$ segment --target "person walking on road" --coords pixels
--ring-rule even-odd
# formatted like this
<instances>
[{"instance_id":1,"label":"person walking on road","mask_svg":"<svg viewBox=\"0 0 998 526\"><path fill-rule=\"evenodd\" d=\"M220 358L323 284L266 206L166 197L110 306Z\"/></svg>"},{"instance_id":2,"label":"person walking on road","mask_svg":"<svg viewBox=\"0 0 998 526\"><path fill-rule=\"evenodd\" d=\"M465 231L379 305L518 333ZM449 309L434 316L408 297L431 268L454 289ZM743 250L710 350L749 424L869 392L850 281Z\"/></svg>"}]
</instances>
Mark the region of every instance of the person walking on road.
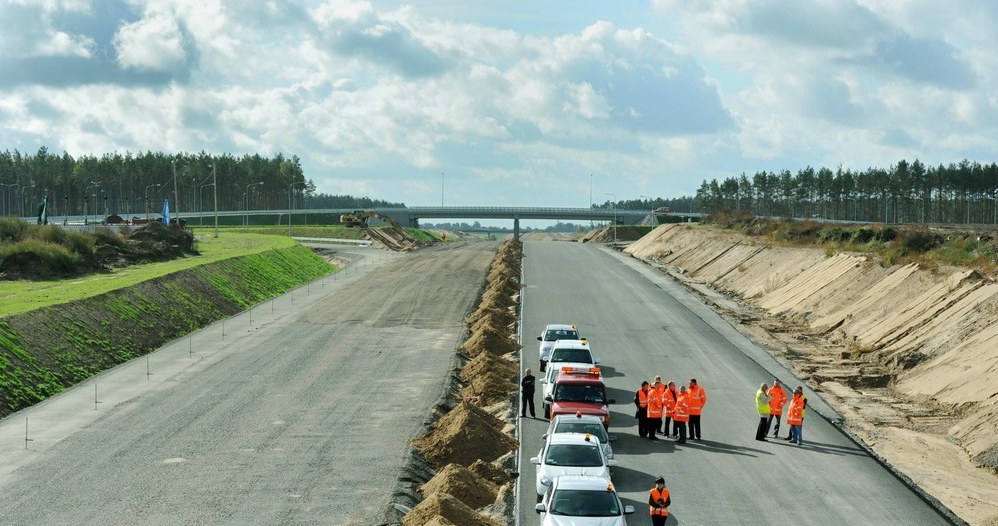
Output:
<instances>
[{"instance_id":1,"label":"person walking on road","mask_svg":"<svg viewBox=\"0 0 998 526\"><path fill-rule=\"evenodd\" d=\"M667 438L671 435L674 439L678 433L677 429L672 424L674 414L676 401L678 397L675 382L670 381L665 391L664 390L663 402L665 414L664 430L664 434Z\"/></svg>"},{"instance_id":2,"label":"person walking on road","mask_svg":"<svg viewBox=\"0 0 998 526\"><path fill-rule=\"evenodd\" d=\"M649 501L650 513L653 526L664 526L668 518L668 508L671 504L671 499L669 490L665 486L665 482L663 477L659 477L655 482L655 487L650 490Z\"/></svg>"},{"instance_id":3,"label":"person walking on road","mask_svg":"<svg viewBox=\"0 0 998 526\"><path fill-rule=\"evenodd\" d=\"M806 407L806 400L803 396L802 386L798 386L794 391L793 396L789 403L787 423L790 427L791 442L799 446L802 444L802 425Z\"/></svg>"},{"instance_id":4,"label":"person walking on road","mask_svg":"<svg viewBox=\"0 0 998 526\"><path fill-rule=\"evenodd\" d=\"M755 439L759 441L766 441L766 436L768 432L769 421L771 412L771 407L769 401L768 388L767 384L763 383L755 395L757 410L760 420L758 424Z\"/></svg>"},{"instance_id":5,"label":"person walking on road","mask_svg":"<svg viewBox=\"0 0 998 526\"><path fill-rule=\"evenodd\" d=\"M681 386L675 407L674 418L674 422L678 429L678 439L675 444L684 444L687 440L686 425L690 418L688 402L688 394L686 386Z\"/></svg>"},{"instance_id":6,"label":"person walking on road","mask_svg":"<svg viewBox=\"0 0 998 526\"><path fill-rule=\"evenodd\" d=\"M641 438L645 438L648 434L647 412L648 400L648 394L650 390L649 384L647 381L643 381L640 388L636 392L634 400L637 410L635 416L638 421L638 433Z\"/></svg>"},{"instance_id":7,"label":"person walking on road","mask_svg":"<svg viewBox=\"0 0 998 526\"><path fill-rule=\"evenodd\" d=\"M704 389L698 384L696 379L691 379L689 386L689 398L688 402L689 410L689 424L690 430L689 434L691 439L701 440L701 412L707 401L707 398Z\"/></svg>"},{"instance_id":8,"label":"person walking on road","mask_svg":"<svg viewBox=\"0 0 998 526\"><path fill-rule=\"evenodd\" d=\"M664 389L653 388L649 389L647 400L648 400L646 411L647 423L647 431L649 440L658 440L656 432L661 429L663 412L663 393ZM662 383L657 382L656 387Z\"/></svg>"},{"instance_id":9,"label":"person walking on road","mask_svg":"<svg viewBox=\"0 0 998 526\"><path fill-rule=\"evenodd\" d=\"M521 382L521 418L525 418L528 406L531 418L535 418L534 394L535 390L535 378L532 374L531 368L524 371L524 376Z\"/></svg>"},{"instance_id":10,"label":"person walking on road","mask_svg":"<svg viewBox=\"0 0 998 526\"><path fill-rule=\"evenodd\" d=\"M778 437L779 433L780 424L783 408L787 400L786 392L783 389L779 380L774 379L773 384L767 393L769 397L770 413L769 420L767 427L771 425L774 418L776 423L773 429L773 438Z\"/></svg>"}]
</instances>

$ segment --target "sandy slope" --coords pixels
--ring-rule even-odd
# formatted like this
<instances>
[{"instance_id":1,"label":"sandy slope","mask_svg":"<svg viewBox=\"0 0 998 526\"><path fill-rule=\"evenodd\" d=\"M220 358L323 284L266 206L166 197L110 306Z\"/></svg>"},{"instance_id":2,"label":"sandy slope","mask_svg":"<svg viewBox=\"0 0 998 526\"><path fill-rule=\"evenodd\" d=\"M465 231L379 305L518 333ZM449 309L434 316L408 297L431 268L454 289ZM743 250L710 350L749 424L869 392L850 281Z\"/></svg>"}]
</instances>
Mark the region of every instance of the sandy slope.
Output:
<instances>
[{"instance_id":1,"label":"sandy slope","mask_svg":"<svg viewBox=\"0 0 998 526\"><path fill-rule=\"evenodd\" d=\"M767 246L755 238L688 225L663 225L625 250L636 257L671 266L687 278L707 284L754 309L752 317L739 312L741 327L758 339L768 341L775 354L789 362L845 416L847 425L884 457L968 522L981 525L998 519L998 384L998 286L969 270L955 268L933 272L912 265L885 267L865 256L856 254L827 254L825 250Z\"/></svg>"}]
</instances>

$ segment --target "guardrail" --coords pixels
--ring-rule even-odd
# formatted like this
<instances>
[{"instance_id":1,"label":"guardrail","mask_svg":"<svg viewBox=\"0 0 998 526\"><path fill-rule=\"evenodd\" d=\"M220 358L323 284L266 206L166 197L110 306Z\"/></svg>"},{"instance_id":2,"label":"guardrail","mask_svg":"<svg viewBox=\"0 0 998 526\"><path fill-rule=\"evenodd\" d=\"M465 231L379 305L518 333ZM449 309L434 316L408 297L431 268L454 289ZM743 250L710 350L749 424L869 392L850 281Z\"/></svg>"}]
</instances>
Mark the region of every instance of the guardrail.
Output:
<instances>
[{"instance_id":1,"label":"guardrail","mask_svg":"<svg viewBox=\"0 0 998 526\"><path fill-rule=\"evenodd\" d=\"M365 246L369 246L373 243L369 240L363 239L325 238L300 237L292 236L292 239L300 242L304 242L312 244L348 245Z\"/></svg>"}]
</instances>

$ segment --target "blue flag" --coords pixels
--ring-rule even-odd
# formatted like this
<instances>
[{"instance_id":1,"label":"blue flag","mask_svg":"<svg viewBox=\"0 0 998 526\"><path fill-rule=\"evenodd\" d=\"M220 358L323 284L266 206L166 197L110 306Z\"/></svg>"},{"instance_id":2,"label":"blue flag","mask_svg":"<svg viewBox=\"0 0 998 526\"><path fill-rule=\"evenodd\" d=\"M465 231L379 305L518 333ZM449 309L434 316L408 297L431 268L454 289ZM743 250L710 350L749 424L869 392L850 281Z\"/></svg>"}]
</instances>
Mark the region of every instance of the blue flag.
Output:
<instances>
[{"instance_id":1,"label":"blue flag","mask_svg":"<svg viewBox=\"0 0 998 526\"><path fill-rule=\"evenodd\" d=\"M162 213L163 217L163 222L166 226L170 224L170 218L169 203L168 198L164 198L163 211Z\"/></svg>"}]
</instances>

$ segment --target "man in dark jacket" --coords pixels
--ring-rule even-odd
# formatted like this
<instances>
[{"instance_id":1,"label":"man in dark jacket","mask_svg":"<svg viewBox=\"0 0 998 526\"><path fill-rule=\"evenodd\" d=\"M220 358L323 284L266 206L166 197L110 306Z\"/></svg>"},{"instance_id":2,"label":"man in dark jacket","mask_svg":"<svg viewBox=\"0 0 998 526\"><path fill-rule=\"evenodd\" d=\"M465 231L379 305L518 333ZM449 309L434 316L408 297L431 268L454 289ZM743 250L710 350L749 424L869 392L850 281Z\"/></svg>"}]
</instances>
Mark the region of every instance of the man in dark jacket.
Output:
<instances>
[{"instance_id":1,"label":"man in dark jacket","mask_svg":"<svg viewBox=\"0 0 998 526\"><path fill-rule=\"evenodd\" d=\"M531 418L535 418L535 411L533 398L535 390L535 378L532 374L531 370L529 368L525 370L523 379L521 381L521 394L522 398L521 405L521 418L526 417L528 405Z\"/></svg>"}]
</instances>

